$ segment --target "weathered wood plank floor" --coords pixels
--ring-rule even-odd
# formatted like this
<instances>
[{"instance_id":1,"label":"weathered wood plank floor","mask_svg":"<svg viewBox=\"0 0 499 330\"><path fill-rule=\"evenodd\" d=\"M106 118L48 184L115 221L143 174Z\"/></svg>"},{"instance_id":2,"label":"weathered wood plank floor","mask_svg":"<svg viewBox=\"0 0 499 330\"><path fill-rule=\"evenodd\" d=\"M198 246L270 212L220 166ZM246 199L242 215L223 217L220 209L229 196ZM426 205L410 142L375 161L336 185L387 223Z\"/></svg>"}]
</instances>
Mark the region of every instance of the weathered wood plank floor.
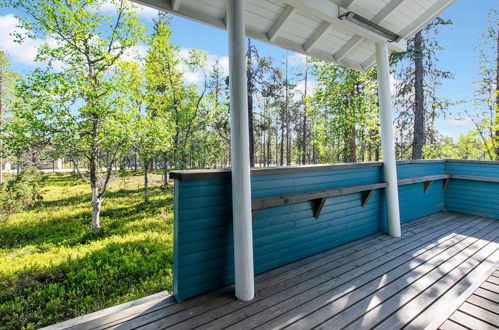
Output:
<instances>
[{"instance_id":1,"label":"weathered wood plank floor","mask_svg":"<svg viewBox=\"0 0 499 330\"><path fill-rule=\"evenodd\" d=\"M492 273L471 295L467 297L465 301L440 327L441 330L454 329L499 329L499 270L495 268Z\"/></svg>"},{"instance_id":2,"label":"weathered wood plank floor","mask_svg":"<svg viewBox=\"0 0 499 330\"><path fill-rule=\"evenodd\" d=\"M429 326L476 283L482 283L499 260L499 221L485 218L454 213L441 212L403 225L403 237L398 239L379 234L370 236L264 273L256 277L256 298L250 302L235 301L231 287L178 303L163 294L144 298L141 302L119 308L112 312L101 311L97 314L72 320L53 326L57 328L90 329L136 329L190 329L194 328L211 329L287 328L298 329L318 328L329 329L345 328L352 329L376 328L381 329L411 328L420 329ZM442 324L459 305L434 327ZM495 277L485 283L490 283L499 279Z\"/></svg>"}]
</instances>

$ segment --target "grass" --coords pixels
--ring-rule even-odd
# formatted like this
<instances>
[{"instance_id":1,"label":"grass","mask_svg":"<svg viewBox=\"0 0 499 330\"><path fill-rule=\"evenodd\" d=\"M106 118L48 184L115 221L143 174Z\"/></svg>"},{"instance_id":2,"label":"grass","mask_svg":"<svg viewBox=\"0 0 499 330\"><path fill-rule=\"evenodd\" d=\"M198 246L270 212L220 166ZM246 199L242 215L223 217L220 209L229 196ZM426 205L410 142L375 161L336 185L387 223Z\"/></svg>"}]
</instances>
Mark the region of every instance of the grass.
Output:
<instances>
[{"instance_id":1,"label":"grass","mask_svg":"<svg viewBox=\"0 0 499 330\"><path fill-rule=\"evenodd\" d=\"M142 176L131 175L113 182L103 202L101 218L102 231L95 235L91 228L90 187L75 176L50 174L44 188L44 199L31 210L14 214L5 222L0 224L0 329L35 328L51 324L165 290L172 291L173 231L173 194L171 188L162 189L157 182L152 184L149 204L143 203ZM151 175L152 181L160 182L159 176Z\"/></svg>"}]
</instances>

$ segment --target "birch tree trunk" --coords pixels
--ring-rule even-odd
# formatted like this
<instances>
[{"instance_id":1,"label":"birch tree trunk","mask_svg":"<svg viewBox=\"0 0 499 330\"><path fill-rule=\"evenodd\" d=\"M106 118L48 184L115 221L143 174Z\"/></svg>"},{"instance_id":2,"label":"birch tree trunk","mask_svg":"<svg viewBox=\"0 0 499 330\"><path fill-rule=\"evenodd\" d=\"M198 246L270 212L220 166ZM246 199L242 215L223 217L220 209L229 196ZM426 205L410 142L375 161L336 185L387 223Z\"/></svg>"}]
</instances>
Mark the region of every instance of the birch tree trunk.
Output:
<instances>
[{"instance_id":1,"label":"birch tree trunk","mask_svg":"<svg viewBox=\"0 0 499 330\"><path fill-rule=\"evenodd\" d=\"M168 159L166 153L164 153L163 158L163 182L164 186L168 186L169 184L169 180L168 163Z\"/></svg>"},{"instance_id":2,"label":"birch tree trunk","mask_svg":"<svg viewBox=\"0 0 499 330\"><path fill-rule=\"evenodd\" d=\"M144 202L147 203L149 202L148 180L149 168L149 162L148 158L143 160L144 164Z\"/></svg>"},{"instance_id":3,"label":"birch tree trunk","mask_svg":"<svg viewBox=\"0 0 499 330\"><path fill-rule=\"evenodd\" d=\"M98 171L97 167L98 163L96 154L91 157L89 169L92 198L92 230L96 231L100 230L100 214L102 202L102 199L100 195L98 184L98 175L97 171Z\"/></svg>"}]
</instances>

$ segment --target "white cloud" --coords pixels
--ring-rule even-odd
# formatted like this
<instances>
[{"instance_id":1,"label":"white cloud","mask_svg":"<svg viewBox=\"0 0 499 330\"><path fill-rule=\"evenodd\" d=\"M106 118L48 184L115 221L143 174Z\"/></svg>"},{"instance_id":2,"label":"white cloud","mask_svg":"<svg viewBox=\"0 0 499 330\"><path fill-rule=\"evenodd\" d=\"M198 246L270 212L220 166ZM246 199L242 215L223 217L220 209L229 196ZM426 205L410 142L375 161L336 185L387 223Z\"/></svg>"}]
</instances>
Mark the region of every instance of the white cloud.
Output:
<instances>
[{"instance_id":1,"label":"white cloud","mask_svg":"<svg viewBox=\"0 0 499 330\"><path fill-rule=\"evenodd\" d=\"M441 119L436 121L436 127L440 133L446 136L451 137L456 140L458 139L460 134L464 134L475 127L471 119L469 118L453 119Z\"/></svg>"},{"instance_id":2,"label":"white cloud","mask_svg":"<svg viewBox=\"0 0 499 330\"><path fill-rule=\"evenodd\" d=\"M208 70L211 70L213 66L216 62L218 60L220 65L222 69L222 74L224 75L228 75L229 73L229 60L228 56L221 56L210 54L208 56L208 61L207 66Z\"/></svg>"},{"instance_id":3,"label":"white cloud","mask_svg":"<svg viewBox=\"0 0 499 330\"><path fill-rule=\"evenodd\" d=\"M209 75L211 70L213 66L216 62L218 60L222 70L222 75L228 75L229 71L229 61L228 56L221 56L213 54L208 54L207 56L208 58L203 70L199 69L195 71L191 71L184 63L181 63L180 67L184 74L184 79L187 83L192 84L196 84L198 85L204 83L205 73ZM188 59L191 48L181 48L179 52L180 58L184 60Z\"/></svg>"},{"instance_id":4,"label":"white cloud","mask_svg":"<svg viewBox=\"0 0 499 330\"><path fill-rule=\"evenodd\" d=\"M146 58L145 57L149 49L148 45L142 44L144 45L140 45L134 46L129 49L125 52L121 58L121 59L125 61L129 61Z\"/></svg>"},{"instance_id":5,"label":"white cloud","mask_svg":"<svg viewBox=\"0 0 499 330\"><path fill-rule=\"evenodd\" d=\"M5 50L11 59L16 62L30 65L34 65L34 60L37 53L37 48L46 40L38 39L31 39L27 38L21 43L14 42L14 38L11 34L15 32L18 32L22 34L27 31L17 28L19 22L13 14L8 14L4 16L0 16L0 49Z\"/></svg>"},{"instance_id":6,"label":"white cloud","mask_svg":"<svg viewBox=\"0 0 499 330\"><path fill-rule=\"evenodd\" d=\"M158 13L158 10L146 6L134 4L135 8L136 7L135 11L139 17L144 18L148 18L148 19L157 17ZM108 14L113 14L111 13L116 12L116 5L111 2L104 2L101 8L101 12Z\"/></svg>"},{"instance_id":7,"label":"white cloud","mask_svg":"<svg viewBox=\"0 0 499 330\"><path fill-rule=\"evenodd\" d=\"M293 101L297 102L297 101L301 100L304 94L305 90L305 82L306 81L302 80L296 83L295 92L296 92L293 96ZM307 84L307 95L310 96L314 94L318 86L318 85L317 81L308 79Z\"/></svg>"},{"instance_id":8,"label":"white cloud","mask_svg":"<svg viewBox=\"0 0 499 330\"><path fill-rule=\"evenodd\" d=\"M291 65L304 65L306 62L306 56L302 54L298 53L294 53L288 57L288 63Z\"/></svg>"},{"instance_id":9,"label":"white cloud","mask_svg":"<svg viewBox=\"0 0 499 330\"><path fill-rule=\"evenodd\" d=\"M195 72L189 71L185 71L183 77L186 83L187 82L189 84L196 84L194 85L200 84L203 82L204 76L202 72L200 71L193 71Z\"/></svg>"},{"instance_id":10,"label":"white cloud","mask_svg":"<svg viewBox=\"0 0 499 330\"><path fill-rule=\"evenodd\" d=\"M443 120L438 124L443 127L453 128L468 127L473 126L473 121L469 118L463 118L461 119L449 119Z\"/></svg>"}]
</instances>

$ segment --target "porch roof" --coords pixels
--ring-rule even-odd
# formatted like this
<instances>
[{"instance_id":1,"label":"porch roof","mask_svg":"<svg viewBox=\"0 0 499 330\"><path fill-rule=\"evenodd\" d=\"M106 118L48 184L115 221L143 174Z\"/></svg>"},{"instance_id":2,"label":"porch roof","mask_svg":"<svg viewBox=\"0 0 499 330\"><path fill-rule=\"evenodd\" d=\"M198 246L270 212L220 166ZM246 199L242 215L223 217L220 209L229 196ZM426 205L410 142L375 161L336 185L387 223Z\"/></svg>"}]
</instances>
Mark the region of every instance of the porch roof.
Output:
<instances>
[{"instance_id":1,"label":"porch roof","mask_svg":"<svg viewBox=\"0 0 499 330\"><path fill-rule=\"evenodd\" d=\"M309 56L339 64L357 70L365 70L375 65L375 41L397 40L388 42L390 52L406 50L407 39L421 29L456 0L245 0L246 18L246 36ZM227 0L132 0L138 3L226 30ZM396 34L395 38L386 37L389 32ZM351 13L348 20L344 15Z\"/></svg>"}]
</instances>

